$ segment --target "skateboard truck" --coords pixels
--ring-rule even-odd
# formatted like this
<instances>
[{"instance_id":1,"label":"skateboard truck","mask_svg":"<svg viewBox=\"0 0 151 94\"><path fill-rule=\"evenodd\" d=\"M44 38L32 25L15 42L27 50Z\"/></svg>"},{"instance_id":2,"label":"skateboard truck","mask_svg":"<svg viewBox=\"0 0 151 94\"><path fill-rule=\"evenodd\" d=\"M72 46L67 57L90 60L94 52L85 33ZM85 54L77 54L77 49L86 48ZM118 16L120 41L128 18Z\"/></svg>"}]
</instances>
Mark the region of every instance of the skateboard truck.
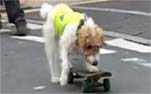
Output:
<instances>
[{"instance_id":1,"label":"skateboard truck","mask_svg":"<svg viewBox=\"0 0 151 94\"><path fill-rule=\"evenodd\" d=\"M73 83L74 79L75 78L79 78L77 77L81 78L85 78L85 79L82 84L82 92L85 93L89 92L89 90L91 90L97 87L99 87L103 86L104 90L105 92L106 90L106 92L110 90L110 81L108 77L110 77L113 75L109 72L105 72L101 71L96 73L89 73L91 72L83 73L79 73L76 75L75 76L71 70L68 75L68 83L71 84ZM103 83L98 82L99 79L103 78L101 79L103 79Z\"/></svg>"}]
</instances>

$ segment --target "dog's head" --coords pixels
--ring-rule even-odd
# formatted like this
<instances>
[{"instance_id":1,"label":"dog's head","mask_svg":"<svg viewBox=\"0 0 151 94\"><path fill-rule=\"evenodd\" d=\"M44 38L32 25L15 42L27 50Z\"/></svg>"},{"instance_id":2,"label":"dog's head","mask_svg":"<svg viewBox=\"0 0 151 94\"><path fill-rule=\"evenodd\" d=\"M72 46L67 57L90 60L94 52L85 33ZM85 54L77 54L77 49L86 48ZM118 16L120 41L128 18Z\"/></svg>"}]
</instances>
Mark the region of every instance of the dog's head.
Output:
<instances>
[{"instance_id":1,"label":"dog's head","mask_svg":"<svg viewBox=\"0 0 151 94\"><path fill-rule=\"evenodd\" d=\"M98 61L99 57L98 59L99 49L103 46L104 42L104 36L103 31L98 25L94 24L90 25L86 24L84 24L79 30L78 32L79 38L78 40L80 49L81 49L83 55L84 55L86 62L91 64L92 65L97 65Z\"/></svg>"}]
</instances>

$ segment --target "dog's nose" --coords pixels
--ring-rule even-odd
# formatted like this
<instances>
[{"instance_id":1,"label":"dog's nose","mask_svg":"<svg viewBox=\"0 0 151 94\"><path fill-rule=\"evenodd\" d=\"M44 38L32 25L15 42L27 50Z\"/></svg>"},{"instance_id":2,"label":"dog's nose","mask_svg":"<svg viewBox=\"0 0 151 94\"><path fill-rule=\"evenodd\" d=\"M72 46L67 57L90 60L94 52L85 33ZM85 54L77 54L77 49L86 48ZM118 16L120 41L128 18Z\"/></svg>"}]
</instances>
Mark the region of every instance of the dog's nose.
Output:
<instances>
[{"instance_id":1,"label":"dog's nose","mask_svg":"<svg viewBox=\"0 0 151 94\"><path fill-rule=\"evenodd\" d=\"M95 61L91 64L95 66L98 65L98 61Z\"/></svg>"}]
</instances>

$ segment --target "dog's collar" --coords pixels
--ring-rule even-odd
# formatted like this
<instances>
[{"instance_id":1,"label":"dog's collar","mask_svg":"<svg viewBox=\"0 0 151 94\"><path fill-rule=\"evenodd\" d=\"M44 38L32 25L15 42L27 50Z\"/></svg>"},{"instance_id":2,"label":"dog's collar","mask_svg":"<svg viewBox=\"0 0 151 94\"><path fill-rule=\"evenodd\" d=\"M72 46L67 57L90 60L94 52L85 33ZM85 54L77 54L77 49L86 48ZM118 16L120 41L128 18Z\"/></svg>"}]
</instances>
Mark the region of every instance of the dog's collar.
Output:
<instances>
[{"instance_id":1,"label":"dog's collar","mask_svg":"<svg viewBox=\"0 0 151 94\"><path fill-rule=\"evenodd\" d=\"M77 30L76 35L78 39L78 33L79 29L83 26L85 22L88 18L89 17L85 14L83 14L84 16L84 18L80 20L80 22L77 28Z\"/></svg>"},{"instance_id":2,"label":"dog's collar","mask_svg":"<svg viewBox=\"0 0 151 94\"><path fill-rule=\"evenodd\" d=\"M78 31L82 26L82 24L83 26L85 22L88 18L89 17L85 14L83 14L84 16L84 18L80 20L80 22L78 26L78 30L77 28Z\"/></svg>"},{"instance_id":3,"label":"dog's collar","mask_svg":"<svg viewBox=\"0 0 151 94\"><path fill-rule=\"evenodd\" d=\"M76 42L76 46L80 47L79 46L79 36L78 32L79 34L79 29L83 26L85 22L88 18L88 17L85 13L84 15L84 19L81 19L81 20L78 26L76 34L77 39ZM80 51L81 52L82 52L81 48Z\"/></svg>"},{"instance_id":4,"label":"dog's collar","mask_svg":"<svg viewBox=\"0 0 151 94\"><path fill-rule=\"evenodd\" d=\"M76 34L77 40L76 41L76 45L79 46L79 40L78 42L79 38L79 30L82 26L83 24L84 26L85 19L81 19L81 20L77 28Z\"/></svg>"},{"instance_id":5,"label":"dog's collar","mask_svg":"<svg viewBox=\"0 0 151 94\"><path fill-rule=\"evenodd\" d=\"M76 41L76 45L79 46L79 41L78 43L79 37L79 30L82 26L83 25L84 25L85 20L83 19L82 18L77 28L76 34L77 40Z\"/></svg>"}]
</instances>

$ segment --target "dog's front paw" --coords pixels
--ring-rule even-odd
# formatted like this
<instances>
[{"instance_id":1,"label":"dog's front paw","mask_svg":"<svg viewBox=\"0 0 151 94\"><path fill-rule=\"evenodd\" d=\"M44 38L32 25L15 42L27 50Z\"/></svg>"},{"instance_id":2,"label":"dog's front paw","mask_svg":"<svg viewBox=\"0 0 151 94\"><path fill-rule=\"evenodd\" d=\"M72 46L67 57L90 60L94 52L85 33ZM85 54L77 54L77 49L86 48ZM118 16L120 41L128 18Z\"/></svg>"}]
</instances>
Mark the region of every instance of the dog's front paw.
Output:
<instances>
[{"instance_id":1,"label":"dog's front paw","mask_svg":"<svg viewBox=\"0 0 151 94\"><path fill-rule=\"evenodd\" d=\"M59 83L59 77L51 77L51 82L56 84Z\"/></svg>"},{"instance_id":2,"label":"dog's front paw","mask_svg":"<svg viewBox=\"0 0 151 94\"><path fill-rule=\"evenodd\" d=\"M99 70L99 68L95 66L93 70L94 72L98 72Z\"/></svg>"},{"instance_id":3,"label":"dog's front paw","mask_svg":"<svg viewBox=\"0 0 151 94\"><path fill-rule=\"evenodd\" d=\"M89 69L90 72L98 72L99 70L97 66L93 66L91 65Z\"/></svg>"}]
</instances>

